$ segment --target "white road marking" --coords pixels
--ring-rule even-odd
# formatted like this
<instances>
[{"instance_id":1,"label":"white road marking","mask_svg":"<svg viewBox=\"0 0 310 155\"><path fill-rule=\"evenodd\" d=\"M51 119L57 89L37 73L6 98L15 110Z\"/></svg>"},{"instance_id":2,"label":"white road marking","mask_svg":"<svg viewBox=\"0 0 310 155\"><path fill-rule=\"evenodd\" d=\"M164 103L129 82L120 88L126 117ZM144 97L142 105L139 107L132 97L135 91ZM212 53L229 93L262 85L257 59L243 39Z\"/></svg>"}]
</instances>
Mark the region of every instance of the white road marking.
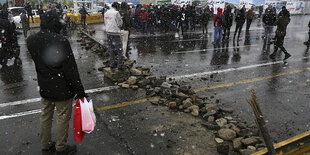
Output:
<instances>
[{"instance_id":1,"label":"white road marking","mask_svg":"<svg viewBox=\"0 0 310 155\"><path fill-rule=\"evenodd\" d=\"M38 102L42 99L40 98L31 98L33 99L29 99L17 101L5 103L0 104L0 108L8 106L11 106L24 104ZM119 87L117 86L110 86L106 87L98 88L86 90L85 92L89 94L96 93L100 92L107 91L111 90L116 89Z\"/></svg>"},{"instance_id":2,"label":"white road marking","mask_svg":"<svg viewBox=\"0 0 310 155\"><path fill-rule=\"evenodd\" d=\"M251 47L260 46L257 44L253 44L255 45L250 45L238 46L232 47L234 46L230 47L218 48L212 48L197 50L184 51L176 52L171 52L171 54L180 54L189 53L193 53L205 51L211 51L215 50L228 49L244 47Z\"/></svg>"},{"instance_id":3,"label":"white road marking","mask_svg":"<svg viewBox=\"0 0 310 155\"><path fill-rule=\"evenodd\" d=\"M28 111L17 113L15 113L13 114L0 116L0 120L2 120L6 119L19 117L29 115L40 113L41 113L41 109L37 109L37 110Z\"/></svg>"}]
</instances>

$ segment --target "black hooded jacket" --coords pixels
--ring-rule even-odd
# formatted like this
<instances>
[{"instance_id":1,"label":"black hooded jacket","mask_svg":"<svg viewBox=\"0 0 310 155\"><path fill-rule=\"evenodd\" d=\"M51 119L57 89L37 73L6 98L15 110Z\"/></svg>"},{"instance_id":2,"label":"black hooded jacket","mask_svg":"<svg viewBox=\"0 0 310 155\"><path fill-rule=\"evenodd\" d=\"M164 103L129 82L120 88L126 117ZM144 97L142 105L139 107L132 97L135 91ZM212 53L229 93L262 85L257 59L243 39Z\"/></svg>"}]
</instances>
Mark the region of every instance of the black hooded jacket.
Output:
<instances>
[{"instance_id":1,"label":"black hooded jacket","mask_svg":"<svg viewBox=\"0 0 310 155\"><path fill-rule=\"evenodd\" d=\"M38 84L40 88L40 95L44 98L53 101L62 101L67 100L72 98L76 95L80 98L86 96L80 78L75 60L69 41L65 37L55 32L59 31L58 23L58 19L53 12L48 12L41 17L41 31L31 36L26 40L28 49L30 53L35 64L38 80Z\"/></svg>"}]
</instances>

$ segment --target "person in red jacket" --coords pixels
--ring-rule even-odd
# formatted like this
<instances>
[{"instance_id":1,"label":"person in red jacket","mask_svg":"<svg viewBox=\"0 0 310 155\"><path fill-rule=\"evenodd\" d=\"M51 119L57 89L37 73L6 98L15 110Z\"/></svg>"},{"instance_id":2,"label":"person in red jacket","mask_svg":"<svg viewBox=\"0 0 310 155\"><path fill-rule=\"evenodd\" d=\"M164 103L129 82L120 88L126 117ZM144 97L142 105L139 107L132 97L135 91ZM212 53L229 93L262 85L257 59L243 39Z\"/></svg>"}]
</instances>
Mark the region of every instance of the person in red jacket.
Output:
<instances>
[{"instance_id":1,"label":"person in red jacket","mask_svg":"<svg viewBox=\"0 0 310 155\"><path fill-rule=\"evenodd\" d=\"M142 28L141 28L143 33L147 33L147 27L148 17L149 19L148 14L148 10L145 4L144 6L141 10L140 15L140 22L142 26Z\"/></svg>"},{"instance_id":2,"label":"person in red jacket","mask_svg":"<svg viewBox=\"0 0 310 155\"><path fill-rule=\"evenodd\" d=\"M215 17L214 18L214 45L217 41L220 42L221 42L222 36L222 28L224 20L223 17L224 17L222 11L223 11L222 8L218 8L218 11ZM217 35L219 35L219 40L217 36Z\"/></svg>"}]
</instances>

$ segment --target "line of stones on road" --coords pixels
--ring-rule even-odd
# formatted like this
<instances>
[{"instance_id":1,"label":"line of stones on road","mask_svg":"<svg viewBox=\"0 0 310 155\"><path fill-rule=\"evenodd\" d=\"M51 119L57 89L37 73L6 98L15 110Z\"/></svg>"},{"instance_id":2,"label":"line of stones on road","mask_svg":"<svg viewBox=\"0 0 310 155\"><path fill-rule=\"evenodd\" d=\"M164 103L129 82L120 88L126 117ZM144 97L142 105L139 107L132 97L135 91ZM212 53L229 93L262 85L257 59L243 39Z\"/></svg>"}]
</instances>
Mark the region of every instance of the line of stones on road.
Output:
<instances>
[{"instance_id":1,"label":"line of stones on road","mask_svg":"<svg viewBox=\"0 0 310 155\"><path fill-rule=\"evenodd\" d=\"M107 67L109 62L107 49L87 36L80 33L80 39L77 41L88 50L101 54L105 58L103 64L104 66L97 69L104 72L104 76L113 81L119 86L125 89L144 89L149 97L159 96L161 98L149 101L154 105L160 105L169 107L169 109L189 113L193 116L202 118L206 121L202 125L207 129L212 131L215 135L215 140L218 144L217 149L218 153L223 154L235 154L248 155L257 151L264 149L265 145L263 139L258 135L260 134L259 130L255 124L249 125L236 120L229 114L233 114L233 109L221 107L218 106L219 100L215 100L215 96L205 97L199 97L191 87L181 85L172 79L168 79L164 76L158 77L153 76L149 68L138 67L134 67L134 62L128 60L124 62L125 69L121 71Z\"/></svg>"}]
</instances>

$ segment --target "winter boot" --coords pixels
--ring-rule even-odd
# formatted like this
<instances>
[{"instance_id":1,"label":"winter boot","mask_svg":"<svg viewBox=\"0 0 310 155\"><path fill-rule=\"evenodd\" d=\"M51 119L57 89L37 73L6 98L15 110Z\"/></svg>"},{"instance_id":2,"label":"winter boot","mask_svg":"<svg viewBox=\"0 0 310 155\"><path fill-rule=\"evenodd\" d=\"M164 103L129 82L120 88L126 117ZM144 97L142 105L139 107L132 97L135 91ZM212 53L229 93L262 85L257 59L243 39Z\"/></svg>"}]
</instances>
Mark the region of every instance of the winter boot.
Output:
<instances>
[{"instance_id":1,"label":"winter boot","mask_svg":"<svg viewBox=\"0 0 310 155\"><path fill-rule=\"evenodd\" d=\"M67 145L66 149L62 151L56 151L56 154L59 155L72 155L76 153L77 152L77 148L76 145L71 146Z\"/></svg>"},{"instance_id":2,"label":"winter boot","mask_svg":"<svg viewBox=\"0 0 310 155\"><path fill-rule=\"evenodd\" d=\"M51 146L47 149L42 149L42 155L50 155L54 153L56 149L55 150L55 145L56 143L55 142L51 142L50 145Z\"/></svg>"},{"instance_id":3,"label":"winter boot","mask_svg":"<svg viewBox=\"0 0 310 155\"><path fill-rule=\"evenodd\" d=\"M290 54L286 52L285 54L285 58L282 60L286 60L290 57L292 56Z\"/></svg>"}]
</instances>

